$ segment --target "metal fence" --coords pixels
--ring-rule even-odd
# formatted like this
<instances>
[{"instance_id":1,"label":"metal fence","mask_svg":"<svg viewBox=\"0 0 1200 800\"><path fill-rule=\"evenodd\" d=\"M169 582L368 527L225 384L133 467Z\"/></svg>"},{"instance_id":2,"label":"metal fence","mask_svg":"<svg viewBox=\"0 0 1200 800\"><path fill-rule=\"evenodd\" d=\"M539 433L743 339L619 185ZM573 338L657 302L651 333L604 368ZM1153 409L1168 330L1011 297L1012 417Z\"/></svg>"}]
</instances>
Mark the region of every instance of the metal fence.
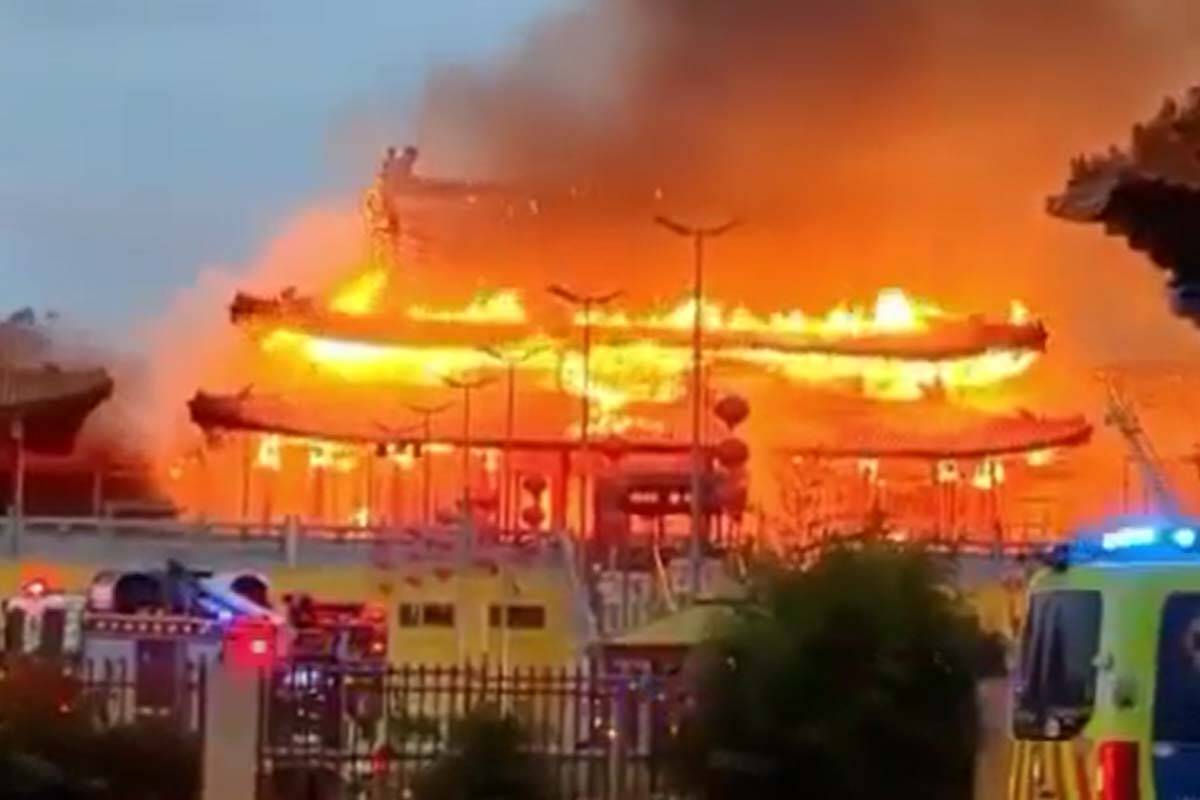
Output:
<instances>
[{"instance_id":1,"label":"metal fence","mask_svg":"<svg viewBox=\"0 0 1200 800\"><path fill-rule=\"evenodd\" d=\"M375 672L297 664L264 676L261 682L257 760L259 800L380 800L410 797L419 775L456 747L455 724L481 709L518 721L523 737L522 750L553 788L557 798L619 798L623 799L681 797L669 768L669 752L685 702L678 677L649 671L599 675L587 669L519 669L503 672L485 665L458 667L398 666Z\"/></svg>"},{"instance_id":2,"label":"metal fence","mask_svg":"<svg viewBox=\"0 0 1200 800\"><path fill-rule=\"evenodd\" d=\"M63 694L63 703L86 711L95 725L102 729L153 721L166 724L183 734L195 735L201 743L207 724L207 686L208 666L203 663L182 663L169 670L135 670L127 660L84 661L18 656L0 656L0 687L12 680L15 691L55 691Z\"/></svg>"}]
</instances>

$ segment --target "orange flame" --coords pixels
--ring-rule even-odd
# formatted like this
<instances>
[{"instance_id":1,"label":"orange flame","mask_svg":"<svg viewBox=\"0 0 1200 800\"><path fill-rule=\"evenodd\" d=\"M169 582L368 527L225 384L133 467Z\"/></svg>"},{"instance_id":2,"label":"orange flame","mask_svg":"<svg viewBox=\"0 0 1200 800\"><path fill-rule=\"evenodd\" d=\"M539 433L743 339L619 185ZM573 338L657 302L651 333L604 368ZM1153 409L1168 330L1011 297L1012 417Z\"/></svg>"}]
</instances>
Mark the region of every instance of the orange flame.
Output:
<instances>
[{"instance_id":1,"label":"orange flame","mask_svg":"<svg viewBox=\"0 0 1200 800\"><path fill-rule=\"evenodd\" d=\"M918 399L932 391L952 392L994 386L1026 371L1038 357L1033 350L1000 348L937 360L763 346L729 346L705 352L707 363L755 368L796 385L839 385L851 387L871 398L900 401ZM689 300L665 311L634 315L624 311L592 311L590 322L598 328L630 331L628 339L603 341L590 348L586 384L598 430L619 431L636 425L624 412L632 403L671 404L685 397L691 364L690 347L677 337L658 337L654 333L686 330L692 323L694 304ZM277 327L260 342L266 353L291 355L346 382L437 386L445 376L496 368L493 357L468 345L375 343L316 336L295 328ZM772 334L772 341L811 343L920 333L955 317L933 304L912 299L898 288L882 289L871 306L839 305L823 316L811 317L796 309L761 316L741 307L728 310L714 301L703 306L705 329L715 333ZM411 305L406 316L422 321L476 325L518 325L529 320L519 292L508 289L481 295L458 309ZM577 397L584 393L584 356L576 343L551 340L532 333L515 345L546 348L518 367L539 377L542 390L562 389ZM367 309L381 280L370 273L349 285L334 300L344 308ZM1029 311L1014 301L1009 314L1014 324L1029 324ZM572 318L576 327L587 323L581 314Z\"/></svg>"},{"instance_id":2,"label":"orange flame","mask_svg":"<svg viewBox=\"0 0 1200 800\"><path fill-rule=\"evenodd\" d=\"M255 463L257 467L270 471L279 471L281 467L280 436L272 434L260 437Z\"/></svg>"},{"instance_id":3,"label":"orange flame","mask_svg":"<svg viewBox=\"0 0 1200 800\"><path fill-rule=\"evenodd\" d=\"M385 268L375 268L350 281L335 293L330 302L331 310L353 316L364 316L375 310L379 300L388 284L388 274Z\"/></svg>"}]
</instances>

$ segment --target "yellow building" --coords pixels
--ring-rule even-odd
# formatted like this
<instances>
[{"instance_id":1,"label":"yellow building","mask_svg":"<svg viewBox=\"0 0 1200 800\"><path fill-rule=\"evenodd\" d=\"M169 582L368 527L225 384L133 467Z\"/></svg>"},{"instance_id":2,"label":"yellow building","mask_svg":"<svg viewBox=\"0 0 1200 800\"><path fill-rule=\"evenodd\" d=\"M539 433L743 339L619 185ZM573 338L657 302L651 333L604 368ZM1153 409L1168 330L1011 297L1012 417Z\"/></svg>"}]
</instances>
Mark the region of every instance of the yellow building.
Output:
<instances>
[{"instance_id":1,"label":"yellow building","mask_svg":"<svg viewBox=\"0 0 1200 800\"><path fill-rule=\"evenodd\" d=\"M568 666L577 662L594 639L591 615L576 572L574 552L566 541L549 535L527 545L492 543L464 547L453 530L445 529L391 541L304 539L288 554L276 543L239 541L235 536L193 534L157 541L124 535L107 541L102 536L62 537L30 532L23 543L28 547L20 559L0 562L0 596L11 596L35 578L68 592L85 592L99 570L161 568L169 556L194 568L254 572L266 577L276 603L288 594L307 594L321 601L369 602L386 611L390 660L394 663L438 665L485 662L496 667L531 668ZM70 547L51 547L65 541Z\"/></svg>"}]
</instances>

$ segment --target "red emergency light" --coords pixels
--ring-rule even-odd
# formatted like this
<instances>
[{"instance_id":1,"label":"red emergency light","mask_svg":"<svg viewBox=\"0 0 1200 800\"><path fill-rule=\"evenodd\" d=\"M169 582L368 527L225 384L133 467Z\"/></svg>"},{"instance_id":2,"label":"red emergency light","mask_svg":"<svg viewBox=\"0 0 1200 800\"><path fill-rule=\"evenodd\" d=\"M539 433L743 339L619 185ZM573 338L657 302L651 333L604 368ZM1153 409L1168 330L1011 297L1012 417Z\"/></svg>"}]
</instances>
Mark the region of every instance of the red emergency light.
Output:
<instances>
[{"instance_id":1,"label":"red emergency light","mask_svg":"<svg viewBox=\"0 0 1200 800\"><path fill-rule=\"evenodd\" d=\"M34 578L24 584L21 591L26 596L37 598L44 596L48 591L48 585L46 580L41 578Z\"/></svg>"},{"instance_id":2,"label":"red emergency light","mask_svg":"<svg viewBox=\"0 0 1200 800\"><path fill-rule=\"evenodd\" d=\"M272 623L251 619L242 619L235 622L228 630L225 641L225 651L227 659L236 666L251 669L260 669L273 665L276 655L276 642L278 631Z\"/></svg>"}]
</instances>

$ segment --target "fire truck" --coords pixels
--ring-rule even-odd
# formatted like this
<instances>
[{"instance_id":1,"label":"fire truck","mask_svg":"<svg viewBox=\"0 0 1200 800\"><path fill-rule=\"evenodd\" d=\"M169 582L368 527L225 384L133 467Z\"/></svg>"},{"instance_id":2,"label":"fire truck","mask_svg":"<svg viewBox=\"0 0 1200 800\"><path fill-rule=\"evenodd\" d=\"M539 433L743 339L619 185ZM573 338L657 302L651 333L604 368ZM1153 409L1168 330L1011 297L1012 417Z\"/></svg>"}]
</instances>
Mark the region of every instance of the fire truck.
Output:
<instances>
[{"instance_id":1,"label":"fire truck","mask_svg":"<svg viewBox=\"0 0 1200 800\"><path fill-rule=\"evenodd\" d=\"M304 595L284 598L289 624L295 633L291 658L272 669L266 728L266 770L275 797L343 797L343 787L355 777L346 771L370 765L365 761L350 763L329 754L348 751L379 724L385 703L388 647L385 609L363 603L318 602Z\"/></svg>"},{"instance_id":2,"label":"fire truck","mask_svg":"<svg viewBox=\"0 0 1200 800\"><path fill-rule=\"evenodd\" d=\"M252 669L264 668L289 654L292 633L285 617L270 608L267 583L261 576L250 572L221 573L188 569L174 561L159 569L99 572L83 595L54 589L42 580L27 581L18 595L0 603L2 609L4 657L10 663L30 660L63 663L77 671L87 683L131 690L133 705L139 714L161 714L184 707L203 670L223 666Z\"/></svg>"},{"instance_id":3,"label":"fire truck","mask_svg":"<svg viewBox=\"0 0 1200 800\"><path fill-rule=\"evenodd\" d=\"M383 609L364 603L317 602L308 596L285 597L290 627L295 633L291 658L274 670L271 688L271 704L268 736L273 745L281 747L319 743L326 747L337 747L348 734L347 727L354 724L369 725L381 715L387 662L387 633L386 614Z\"/></svg>"}]
</instances>

